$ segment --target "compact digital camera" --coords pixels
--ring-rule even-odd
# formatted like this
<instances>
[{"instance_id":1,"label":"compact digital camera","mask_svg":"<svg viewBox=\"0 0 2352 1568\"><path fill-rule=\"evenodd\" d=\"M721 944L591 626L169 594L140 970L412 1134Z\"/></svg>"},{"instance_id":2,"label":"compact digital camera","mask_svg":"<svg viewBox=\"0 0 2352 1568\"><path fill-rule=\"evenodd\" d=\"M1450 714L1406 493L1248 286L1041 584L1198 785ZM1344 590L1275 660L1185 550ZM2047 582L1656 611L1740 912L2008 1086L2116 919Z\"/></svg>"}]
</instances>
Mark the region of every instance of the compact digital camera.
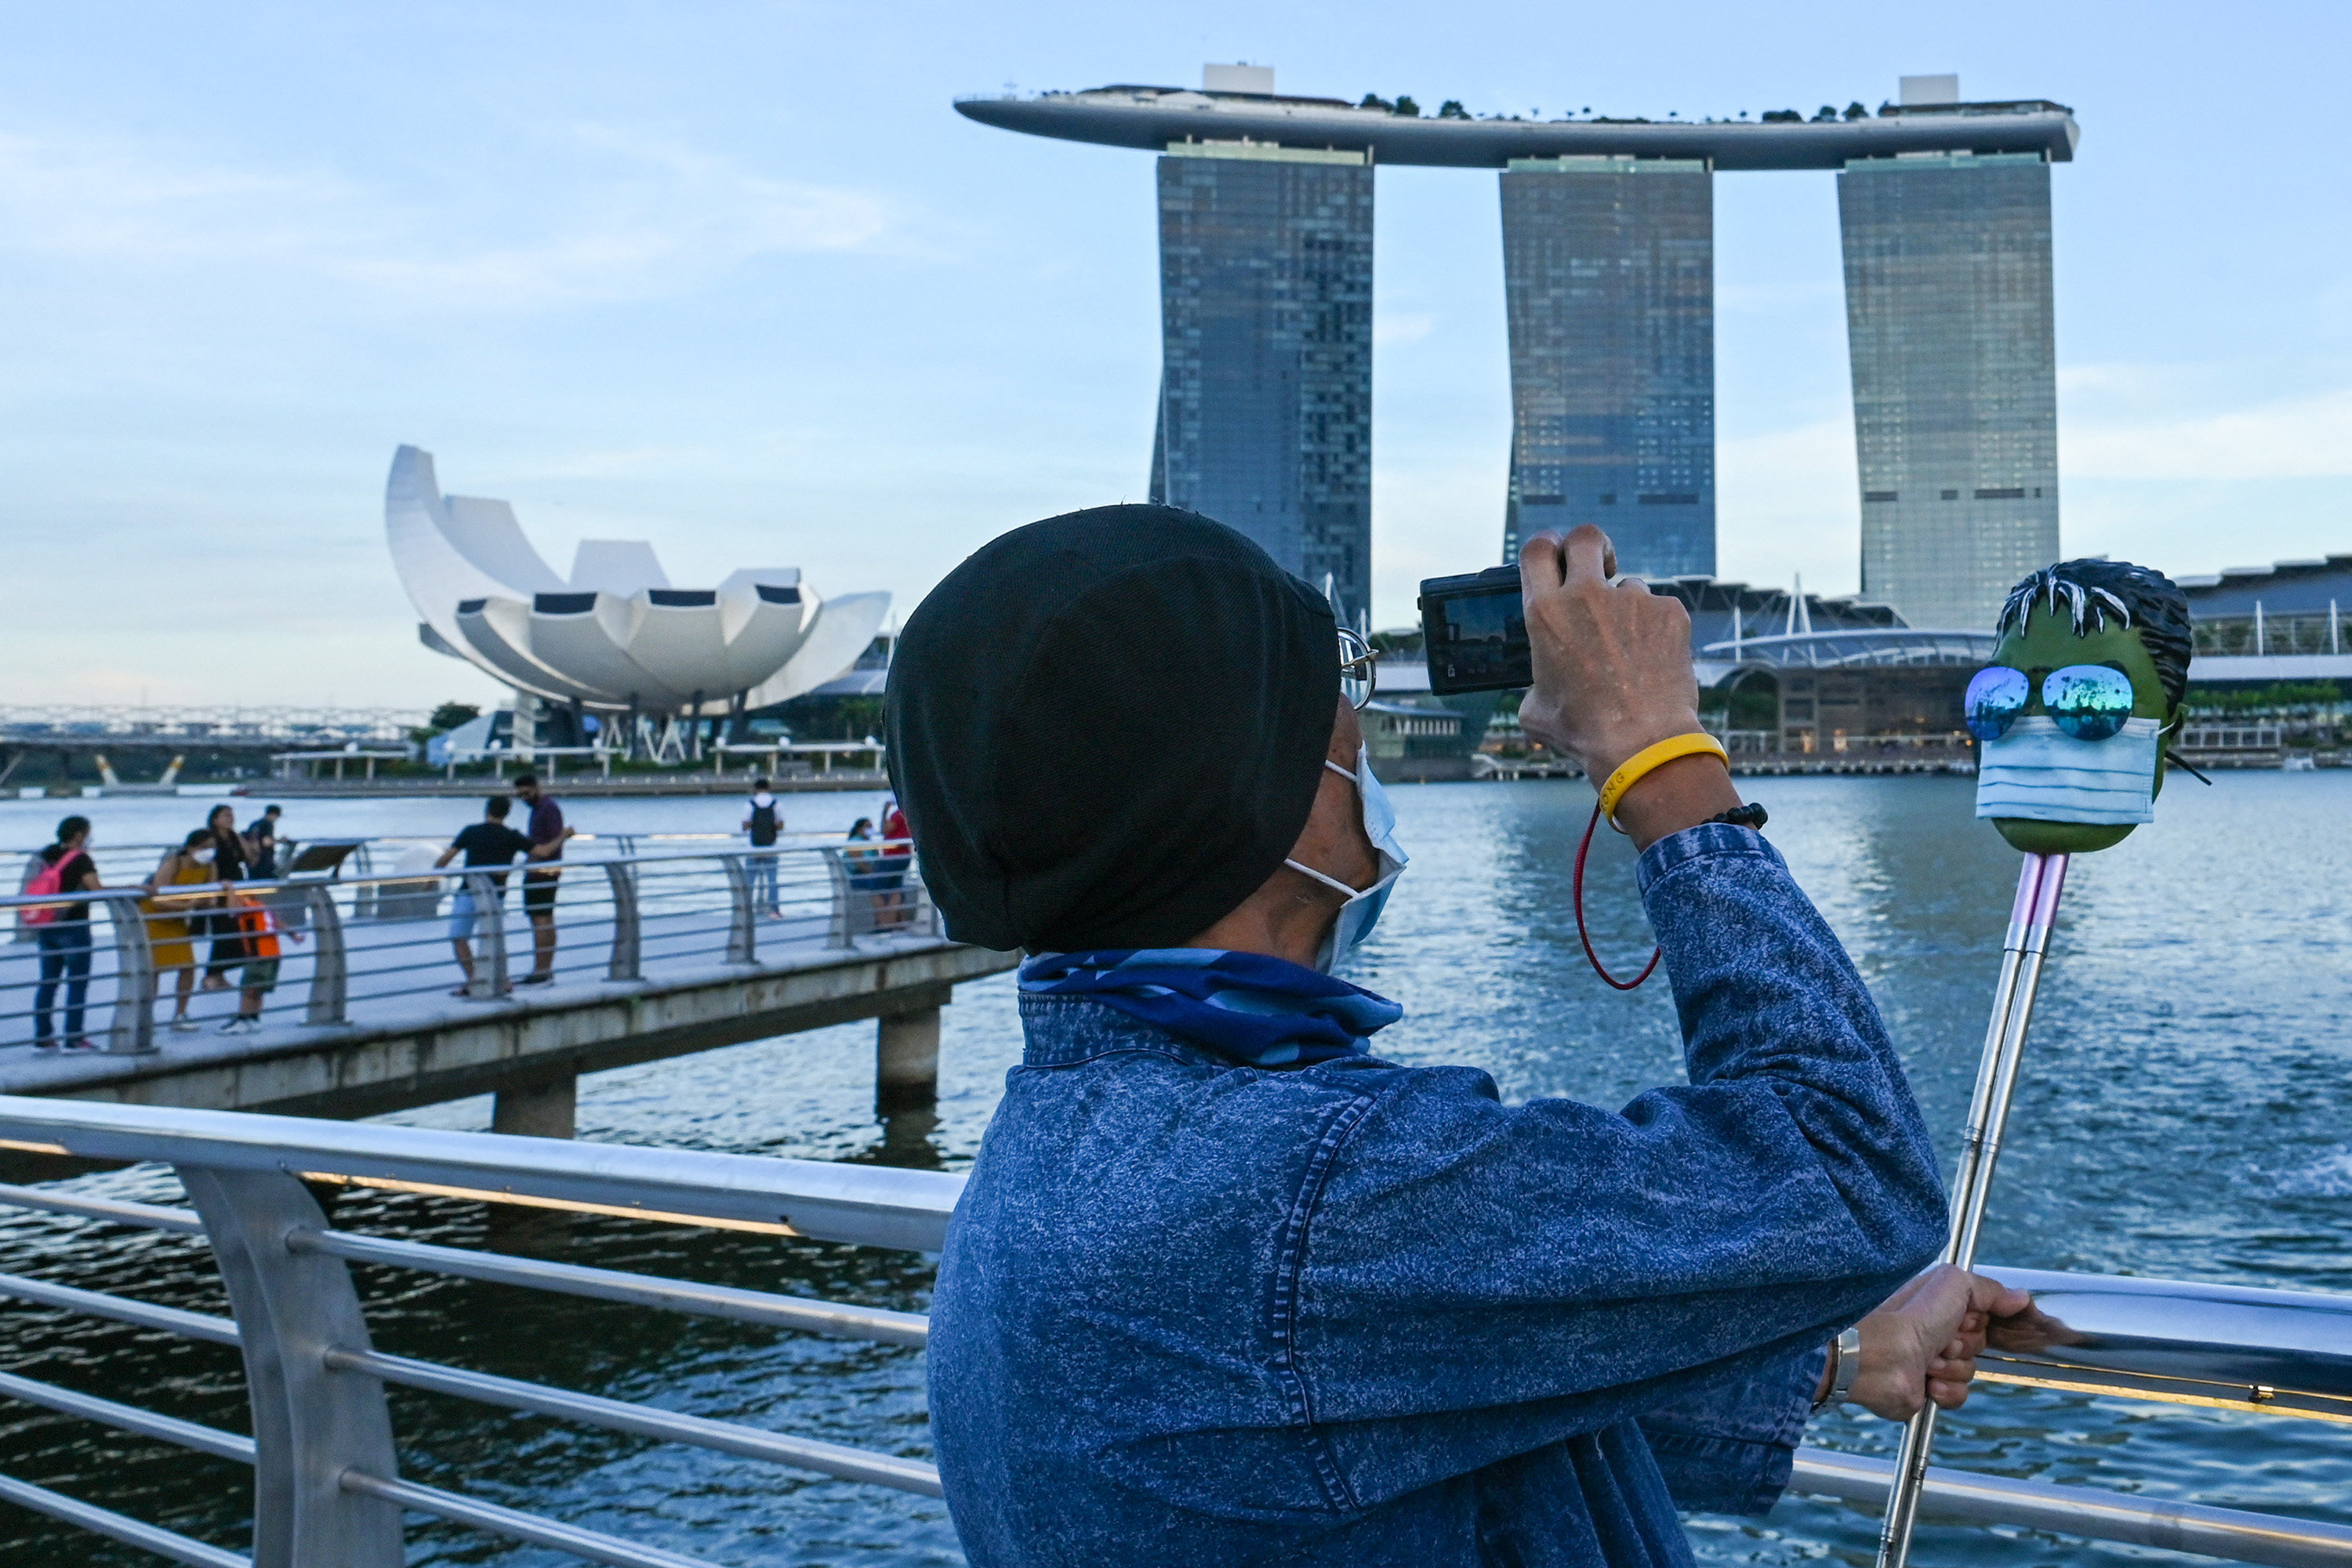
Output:
<instances>
[{"instance_id":1,"label":"compact digital camera","mask_svg":"<svg viewBox=\"0 0 2352 1568\"><path fill-rule=\"evenodd\" d=\"M1524 616L1520 573L1516 566L1496 566L1475 574L1423 579L1419 597L1432 693L1441 695L1526 688L1532 684L1531 655Z\"/></svg>"}]
</instances>

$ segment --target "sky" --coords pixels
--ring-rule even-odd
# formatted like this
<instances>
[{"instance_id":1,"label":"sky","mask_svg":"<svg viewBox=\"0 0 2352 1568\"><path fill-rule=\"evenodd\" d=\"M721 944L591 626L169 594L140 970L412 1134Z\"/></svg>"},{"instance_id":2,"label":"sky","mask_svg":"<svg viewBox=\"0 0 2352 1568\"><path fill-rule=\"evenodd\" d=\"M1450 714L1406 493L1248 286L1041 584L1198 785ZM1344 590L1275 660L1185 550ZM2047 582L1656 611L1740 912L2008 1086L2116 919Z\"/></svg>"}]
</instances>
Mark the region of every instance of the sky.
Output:
<instances>
[{"instance_id":1,"label":"sky","mask_svg":"<svg viewBox=\"0 0 2352 1568\"><path fill-rule=\"evenodd\" d=\"M382 486L397 444L426 447L449 491L504 498L559 572L580 538L649 538L677 584L713 584L738 566L799 566L823 593L888 589L901 614L962 557L1004 529L1075 508L1144 498L1159 353L1153 171L1148 154L1005 134L956 116L955 95L1131 81L1196 85L1205 60L1272 64L1286 92L1462 100L1473 111L1720 115L1892 98L1900 74L1958 71L1967 99L2053 98L2076 109L2082 147L2053 176L2063 546L2187 573L2352 549L2352 222L2339 110L2352 8L2315 4L1775 5L1389 4L988 5L604 4L188 6L0 0L9 47L0 56L0 702L325 703L415 708L499 696L487 677L423 648L383 544ZM1832 174L1726 174L1716 182L1719 570L1727 578L1854 592L1859 524ZM1375 232L1374 624L1407 624L1418 579L1488 564L1499 548L1508 423L1497 196L1484 171L1382 169Z\"/></svg>"}]
</instances>

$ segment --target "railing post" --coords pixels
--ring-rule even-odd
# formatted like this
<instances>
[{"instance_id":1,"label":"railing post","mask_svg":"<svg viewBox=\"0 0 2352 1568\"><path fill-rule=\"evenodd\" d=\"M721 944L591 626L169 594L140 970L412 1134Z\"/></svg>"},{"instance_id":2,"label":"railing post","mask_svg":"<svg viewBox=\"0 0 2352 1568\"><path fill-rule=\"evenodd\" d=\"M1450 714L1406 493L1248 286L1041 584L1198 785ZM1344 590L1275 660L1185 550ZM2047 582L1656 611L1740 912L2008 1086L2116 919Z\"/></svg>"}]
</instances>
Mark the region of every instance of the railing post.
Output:
<instances>
[{"instance_id":1,"label":"railing post","mask_svg":"<svg viewBox=\"0 0 2352 1568\"><path fill-rule=\"evenodd\" d=\"M256 1448L254 1568L400 1568L404 1560L401 1510L385 1501L344 1491L339 1483L346 1469L396 1480L396 1460L383 1384L366 1376L328 1370L326 1351L372 1349L361 1307L344 1262L323 1254L290 1251L286 1237L296 1228L325 1229L326 1216L292 1174L180 1166L177 1173L204 1221L241 1334Z\"/></svg>"},{"instance_id":2,"label":"railing post","mask_svg":"<svg viewBox=\"0 0 2352 1568\"><path fill-rule=\"evenodd\" d=\"M331 884L322 881L309 884L300 889L313 942L313 973L305 1022L312 1026L346 1023L348 1001L348 959L343 928L332 897Z\"/></svg>"},{"instance_id":3,"label":"railing post","mask_svg":"<svg viewBox=\"0 0 2352 1568\"><path fill-rule=\"evenodd\" d=\"M608 861L603 866L609 882L614 910L614 934L607 979L613 981L635 981L641 979L642 933L635 865L623 861Z\"/></svg>"},{"instance_id":4,"label":"railing post","mask_svg":"<svg viewBox=\"0 0 2352 1568\"><path fill-rule=\"evenodd\" d=\"M755 961L756 933L756 915L753 906L751 880L745 857L738 852L721 856L730 892L731 916L727 957L729 963L748 963Z\"/></svg>"},{"instance_id":5,"label":"railing post","mask_svg":"<svg viewBox=\"0 0 2352 1568\"><path fill-rule=\"evenodd\" d=\"M908 914L907 934L913 934L919 931L922 935L940 936L941 931L938 908L929 896L927 885L923 883L916 867L911 864L902 885L908 893L911 906Z\"/></svg>"},{"instance_id":6,"label":"railing post","mask_svg":"<svg viewBox=\"0 0 2352 1568\"><path fill-rule=\"evenodd\" d=\"M853 893L849 881L845 850L828 846L823 852L829 869L832 895L828 945L834 948L845 949L852 947L851 904Z\"/></svg>"},{"instance_id":7,"label":"railing post","mask_svg":"<svg viewBox=\"0 0 2352 1568\"><path fill-rule=\"evenodd\" d=\"M154 1016L157 980L145 921L135 899L120 897L104 900L116 951L116 997L105 1050L111 1054L141 1054L155 1051Z\"/></svg>"},{"instance_id":8,"label":"railing post","mask_svg":"<svg viewBox=\"0 0 2352 1568\"><path fill-rule=\"evenodd\" d=\"M503 906L503 889L490 873L468 872L464 879L474 903L477 918L473 974L468 984L468 995L478 1000L506 995L509 992Z\"/></svg>"}]
</instances>

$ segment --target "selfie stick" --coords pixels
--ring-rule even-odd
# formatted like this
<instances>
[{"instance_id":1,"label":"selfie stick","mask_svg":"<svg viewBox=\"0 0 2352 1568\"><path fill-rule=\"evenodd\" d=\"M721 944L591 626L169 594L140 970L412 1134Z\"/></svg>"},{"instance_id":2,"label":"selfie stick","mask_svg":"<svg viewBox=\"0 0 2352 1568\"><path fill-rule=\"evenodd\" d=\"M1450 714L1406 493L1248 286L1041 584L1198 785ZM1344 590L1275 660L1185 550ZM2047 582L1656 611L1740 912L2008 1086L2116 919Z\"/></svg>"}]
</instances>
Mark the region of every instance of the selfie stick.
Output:
<instances>
[{"instance_id":1,"label":"selfie stick","mask_svg":"<svg viewBox=\"0 0 2352 1568\"><path fill-rule=\"evenodd\" d=\"M1991 1179L2019 1074L2021 1052L2069 860L2063 853L2025 855L2004 943L2001 967L1950 1200L1950 1233L1942 1260L1966 1269L1975 1257ZM1930 1400L1910 1420L1904 1434L1882 1530L1877 1568L1906 1568L1938 1408Z\"/></svg>"}]
</instances>

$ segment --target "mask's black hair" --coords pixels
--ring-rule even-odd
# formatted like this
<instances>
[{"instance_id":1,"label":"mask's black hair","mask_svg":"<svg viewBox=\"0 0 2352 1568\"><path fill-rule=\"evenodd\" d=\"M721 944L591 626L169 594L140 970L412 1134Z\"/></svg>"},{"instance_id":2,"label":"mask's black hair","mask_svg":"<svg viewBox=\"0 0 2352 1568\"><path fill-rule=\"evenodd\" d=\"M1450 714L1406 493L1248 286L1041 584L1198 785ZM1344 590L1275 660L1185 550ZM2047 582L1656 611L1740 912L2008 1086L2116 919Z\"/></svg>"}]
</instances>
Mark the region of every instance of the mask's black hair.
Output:
<instances>
[{"instance_id":1,"label":"mask's black hair","mask_svg":"<svg viewBox=\"0 0 2352 1568\"><path fill-rule=\"evenodd\" d=\"M2185 595L2170 579L2152 568L2100 559L2078 559L2044 567L2018 584L2009 594L1996 626L1996 634L2025 630L2028 617L2037 608L2054 616L2063 605L2076 637L2105 628L2111 618L2122 629L2137 629L2158 675L2168 706L2177 707L2183 698L2193 649L2190 612Z\"/></svg>"}]
</instances>

